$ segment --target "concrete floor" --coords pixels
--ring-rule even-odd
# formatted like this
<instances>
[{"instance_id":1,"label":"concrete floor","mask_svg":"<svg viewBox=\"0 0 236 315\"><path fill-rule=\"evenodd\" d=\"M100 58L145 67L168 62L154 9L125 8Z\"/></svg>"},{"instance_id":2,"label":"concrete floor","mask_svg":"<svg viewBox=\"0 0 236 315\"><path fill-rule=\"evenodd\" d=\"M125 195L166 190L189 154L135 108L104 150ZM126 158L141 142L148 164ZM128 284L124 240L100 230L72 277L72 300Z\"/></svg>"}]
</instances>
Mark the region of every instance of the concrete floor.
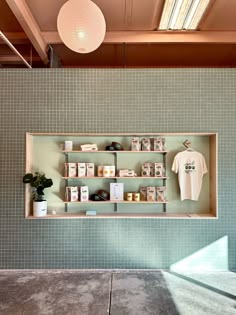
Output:
<instances>
[{"instance_id":1,"label":"concrete floor","mask_svg":"<svg viewBox=\"0 0 236 315\"><path fill-rule=\"evenodd\" d=\"M176 274L165 271L103 271L99 272L89 271L0 271L0 315L110 315L178 315L223 315L236 314L236 274L229 272L198 274Z\"/></svg>"}]
</instances>

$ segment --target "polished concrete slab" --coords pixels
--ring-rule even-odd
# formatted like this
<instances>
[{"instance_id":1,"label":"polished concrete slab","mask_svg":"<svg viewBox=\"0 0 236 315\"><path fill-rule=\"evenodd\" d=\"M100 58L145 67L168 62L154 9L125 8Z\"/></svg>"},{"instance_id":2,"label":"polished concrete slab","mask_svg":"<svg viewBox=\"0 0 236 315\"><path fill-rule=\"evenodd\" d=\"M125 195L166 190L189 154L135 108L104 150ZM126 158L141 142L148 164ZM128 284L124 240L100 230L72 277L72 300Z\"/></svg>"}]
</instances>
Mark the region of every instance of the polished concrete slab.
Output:
<instances>
[{"instance_id":1,"label":"polished concrete slab","mask_svg":"<svg viewBox=\"0 0 236 315\"><path fill-rule=\"evenodd\" d=\"M0 315L7 315L79 315L92 314L103 315L107 313L109 307L110 293L110 273L92 273L68 272L0 272Z\"/></svg>"},{"instance_id":2,"label":"polished concrete slab","mask_svg":"<svg viewBox=\"0 0 236 315\"><path fill-rule=\"evenodd\" d=\"M170 292L169 291L162 273L158 272L144 273L121 273L113 275L111 314L114 315L143 314L159 315L166 314L177 315L178 311L173 300Z\"/></svg>"},{"instance_id":3,"label":"polished concrete slab","mask_svg":"<svg viewBox=\"0 0 236 315\"><path fill-rule=\"evenodd\" d=\"M0 271L0 315L126 315L223 315L236 315L236 274L232 273L178 274L165 271L75 271L66 270L62 271Z\"/></svg>"}]
</instances>

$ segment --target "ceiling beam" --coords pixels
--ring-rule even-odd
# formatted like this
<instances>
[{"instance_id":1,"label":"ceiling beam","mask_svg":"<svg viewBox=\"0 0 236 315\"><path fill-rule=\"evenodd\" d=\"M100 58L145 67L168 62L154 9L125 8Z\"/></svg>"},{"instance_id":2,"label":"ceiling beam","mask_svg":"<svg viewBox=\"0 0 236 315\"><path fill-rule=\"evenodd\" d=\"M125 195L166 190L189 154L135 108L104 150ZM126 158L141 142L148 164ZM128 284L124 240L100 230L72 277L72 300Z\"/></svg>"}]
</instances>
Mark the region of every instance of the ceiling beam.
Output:
<instances>
[{"instance_id":1,"label":"ceiling beam","mask_svg":"<svg viewBox=\"0 0 236 315\"><path fill-rule=\"evenodd\" d=\"M41 34L39 27L32 14L31 13L29 8L24 0L6 0L7 3L12 11L16 17L21 26L28 37L32 44L44 63L46 64L48 63L47 50L47 44L44 40Z\"/></svg>"},{"instance_id":2,"label":"ceiling beam","mask_svg":"<svg viewBox=\"0 0 236 315\"><path fill-rule=\"evenodd\" d=\"M1 38L12 51L18 56L27 67L31 69L32 67L26 60L22 55L15 47L1 31L0 32L0 36Z\"/></svg>"},{"instance_id":3,"label":"ceiling beam","mask_svg":"<svg viewBox=\"0 0 236 315\"><path fill-rule=\"evenodd\" d=\"M107 32L103 43L167 43L204 43L221 44L219 43L228 44L236 44L236 31L192 31L182 32L174 31L168 31L164 32L156 31L116 31L112 32ZM62 41L59 36L58 32L42 32L42 36L45 42L49 44L62 44Z\"/></svg>"},{"instance_id":4,"label":"ceiling beam","mask_svg":"<svg viewBox=\"0 0 236 315\"><path fill-rule=\"evenodd\" d=\"M31 44L28 38L24 32L4 32L5 35L11 43L16 45L25 44ZM0 39L0 44L5 44L5 42L4 41Z\"/></svg>"},{"instance_id":5,"label":"ceiling beam","mask_svg":"<svg viewBox=\"0 0 236 315\"><path fill-rule=\"evenodd\" d=\"M13 55L0 55L0 63L22 63L22 61L19 56ZM32 57L32 61L36 62L40 62L41 60L41 58L34 56ZM29 63L31 60L31 58L29 57L24 56L25 60L27 60Z\"/></svg>"}]
</instances>

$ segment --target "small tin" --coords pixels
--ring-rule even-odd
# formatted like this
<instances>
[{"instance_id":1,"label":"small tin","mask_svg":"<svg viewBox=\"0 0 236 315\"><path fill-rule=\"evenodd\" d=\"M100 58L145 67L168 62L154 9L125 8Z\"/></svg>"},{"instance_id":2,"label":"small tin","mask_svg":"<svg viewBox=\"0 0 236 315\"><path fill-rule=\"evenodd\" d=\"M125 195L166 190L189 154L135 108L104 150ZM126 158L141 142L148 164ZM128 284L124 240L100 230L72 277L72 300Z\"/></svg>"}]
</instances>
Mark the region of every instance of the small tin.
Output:
<instances>
[{"instance_id":1,"label":"small tin","mask_svg":"<svg viewBox=\"0 0 236 315\"><path fill-rule=\"evenodd\" d=\"M103 166L103 177L110 177L110 166Z\"/></svg>"},{"instance_id":2,"label":"small tin","mask_svg":"<svg viewBox=\"0 0 236 315\"><path fill-rule=\"evenodd\" d=\"M110 166L110 177L115 177L115 165L111 165L113 166Z\"/></svg>"},{"instance_id":3,"label":"small tin","mask_svg":"<svg viewBox=\"0 0 236 315\"><path fill-rule=\"evenodd\" d=\"M128 201L132 201L133 195L133 193L129 192L127 192L126 195L126 200Z\"/></svg>"},{"instance_id":4,"label":"small tin","mask_svg":"<svg viewBox=\"0 0 236 315\"><path fill-rule=\"evenodd\" d=\"M133 201L137 201L135 202L140 201L140 193L133 193Z\"/></svg>"},{"instance_id":5,"label":"small tin","mask_svg":"<svg viewBox=\"0 0 236 315\"><path fill-rule=\"evenodd\" d=\"M99 167L98 165L97 172L97 176L99 177L103 177L103 167L101 164Z\"/></svg>"}]
</instances>

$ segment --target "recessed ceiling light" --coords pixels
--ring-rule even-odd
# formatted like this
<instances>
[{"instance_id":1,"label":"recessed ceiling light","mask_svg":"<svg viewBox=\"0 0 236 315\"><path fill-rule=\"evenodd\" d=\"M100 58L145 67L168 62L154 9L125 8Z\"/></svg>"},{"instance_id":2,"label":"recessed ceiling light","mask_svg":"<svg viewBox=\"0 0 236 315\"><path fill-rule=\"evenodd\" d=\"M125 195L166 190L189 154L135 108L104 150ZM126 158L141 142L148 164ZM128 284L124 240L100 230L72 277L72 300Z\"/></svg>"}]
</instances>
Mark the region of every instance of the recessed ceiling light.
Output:
<instances>
[{"instance_id":1,"label":"recessed ceiling light","mask_svg":"<svg viewBox=\"0 0 236 315\"><path fill-rule=\"evenodd\" d=\"M159 30L195 30L197 27L210 1L211 0L167 0L165 3L160 23Z\"/></svg>"},{"instance_id":2,"label":"recessed ceiling light","mask_svg":"<svg viewBox=\"0 0 236 315\"><path fill-rule=\"evenodd\" d=\"M189 24L186 28L192 30L196 29L197 28L199 23L207 8L209 4L210 0L201 0Z\"/></svg>"}]
</instances>

